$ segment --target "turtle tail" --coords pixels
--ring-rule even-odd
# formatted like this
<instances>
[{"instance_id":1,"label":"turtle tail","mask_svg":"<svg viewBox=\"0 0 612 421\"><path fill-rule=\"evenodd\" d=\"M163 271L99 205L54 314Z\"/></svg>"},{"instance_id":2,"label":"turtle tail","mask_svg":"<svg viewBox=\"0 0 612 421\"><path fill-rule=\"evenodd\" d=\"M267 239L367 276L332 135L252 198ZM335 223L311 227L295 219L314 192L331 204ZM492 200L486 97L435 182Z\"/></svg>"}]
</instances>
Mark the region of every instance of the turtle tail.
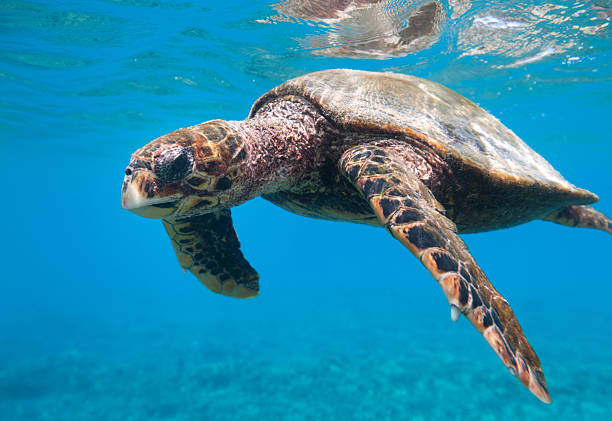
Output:
<instances>
[{"instance_id":1,"label":"turtle tail","mask_svg":"<svg viewBox=\"0 0 612 421\"><path fill-rule=\"evenodd\" d=\"M553 212L543 218L545 220L572 227L578 227L598 229L606 232L612 234L612 220L604 214L596 210L590 206L580 205L572 205Z\"/></svg>"}]
</instances>

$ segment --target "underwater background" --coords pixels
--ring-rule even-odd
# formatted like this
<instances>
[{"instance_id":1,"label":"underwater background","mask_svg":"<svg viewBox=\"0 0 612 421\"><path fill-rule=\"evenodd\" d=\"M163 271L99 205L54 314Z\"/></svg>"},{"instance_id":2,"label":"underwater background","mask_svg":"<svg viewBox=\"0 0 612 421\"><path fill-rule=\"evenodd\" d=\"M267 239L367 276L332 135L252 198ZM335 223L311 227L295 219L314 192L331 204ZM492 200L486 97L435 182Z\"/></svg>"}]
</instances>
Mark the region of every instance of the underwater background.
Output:
<instances>
[{"instance_id":1,"label":"underwater background","mask_svg":"<svg viewBox=\"0 0 612 421\"><path fill-rule=\"evenodd\" d=\"M0 420L432 420L436 419L523 420L612 420L612 306L611 235L538 221L506 230L463 236L477 262L509 302L542 363L554 404L543 405L504 368L493 351L464 317L452 324L448 304L438 285L412 255L382 229L310 219L288 213L259 198L232 210L244 254L261 276L261 295L253 300L238 300L211 293L191 275L182 272L161 223L121 210L119 198L125 168L133 151L163 133L212 119L244 119L256 97L291 77L315 70L339 68L402 72L432 79L462 93L493 114L554 165L571 182L600 195L596 208L612 216L612 38L610 1L445 1L425 40L403 51L358 58L342 56L354 46L382 38L385 29L410 26L409 16L426 1L387 1L340 21L325 21L291 11L292 2L241 1L145 0L32 1L0 0L0 112L2 249L0 255Z\"/></svg>"}]
</instances>

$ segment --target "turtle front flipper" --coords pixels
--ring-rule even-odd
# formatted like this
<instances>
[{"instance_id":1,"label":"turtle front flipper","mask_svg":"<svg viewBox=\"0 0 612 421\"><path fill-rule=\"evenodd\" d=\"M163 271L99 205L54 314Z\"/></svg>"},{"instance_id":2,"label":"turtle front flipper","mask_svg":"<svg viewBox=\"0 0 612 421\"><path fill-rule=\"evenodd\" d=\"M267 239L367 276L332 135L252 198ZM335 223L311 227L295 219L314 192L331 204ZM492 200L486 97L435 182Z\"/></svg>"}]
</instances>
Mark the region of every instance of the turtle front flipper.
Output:
<instances>
[{"instance_id":1,"label":"turtle front flipper","mask_svg":"<svg viewBox=\"0 0 612 421\"><path fill-rule=\"evenodd\" d=\"M240 250L240 243L234 230L230 210L223 211L177 220L164 219L163 223L170 238L182 268L191 272L206 286L212 291L237 298L248 298L256 296L259 291L259 276L246 260Z\"/></svg>"},{"instance_id":2,"label":"turtle front flipper","mask_svg":"<svg viewBox=\"0 0 612 421\"><path fill-rule=\"evenodd\" d=\"M545 220L572 227L579 227L596 229L608 232L608 233L612 234L612 220L604 214L589 206L581 205L574 205L570 206L567 206L559 210L555 211L543 218Z\"/></svg>"},{"instance_id":3,"label":"turtle front flipper","mask_svg":"<svg viewBox=\"0 0 612 421\"><path fill-rule=\"evenodd\" d=\"M389 151L384 147L366 145L351 148L344 153L339 162L340 170L367 199L378 218L388 231L415 255L440 284L451 306L451 319L456 320L462 312L484 337L513 375L543 402L551 402L539 360L526 338L508 303L491 284L483 272L475 262L464 243L457 234L455 224L443 215L443 208L428 189L397 156L397 152Z\"/></svg>"}]
</instances>

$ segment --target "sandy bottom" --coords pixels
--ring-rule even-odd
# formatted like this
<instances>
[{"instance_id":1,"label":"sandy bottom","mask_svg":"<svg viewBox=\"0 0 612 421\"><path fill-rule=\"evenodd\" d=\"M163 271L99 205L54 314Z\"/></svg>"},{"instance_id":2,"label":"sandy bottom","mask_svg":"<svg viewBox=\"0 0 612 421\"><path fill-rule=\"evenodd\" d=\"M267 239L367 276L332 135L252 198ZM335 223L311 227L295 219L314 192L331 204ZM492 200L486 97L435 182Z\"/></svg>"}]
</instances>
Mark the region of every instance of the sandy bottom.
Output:
<instances>
[{"instance_id":1,"label":"sandy bottom","mask_svg":"<svg viewBox=\"0 0 612 421\"><path fill-rule=\"evenodd\" d=\"M553 400L553 405L541 404L508 373L485 343L464 319L449 328L450 321L432 321L397 329L401 322L387 317L357 326L342 322L342 315L327 325L306 320L268 322L254 321L252 326L230 321L225 325L199 327L170 324L149 329L97 330L75 332L71 340L58 334L40 338L49 348L7 355L0 369L0 420L57 420L312 420L316 419L387 420L477 419L482 420L603 420L612 413L612 368L609 347L598 348L587 336L577 336L571 340L560 330L537 333L537 349L541 357Z\"/></svg>"}]
</instances>

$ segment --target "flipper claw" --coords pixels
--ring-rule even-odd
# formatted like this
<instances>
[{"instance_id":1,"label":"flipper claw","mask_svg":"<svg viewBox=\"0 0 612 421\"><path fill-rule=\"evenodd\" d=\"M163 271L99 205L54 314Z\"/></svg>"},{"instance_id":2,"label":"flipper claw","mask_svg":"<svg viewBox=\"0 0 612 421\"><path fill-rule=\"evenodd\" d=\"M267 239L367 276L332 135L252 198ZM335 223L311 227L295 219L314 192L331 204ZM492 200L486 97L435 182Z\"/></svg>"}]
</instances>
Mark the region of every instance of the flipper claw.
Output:
<instances>
[{"instance_id":1,"label":"flipper claw","mask_svg":"<svg viewBox=\"0 0 612 421\"><path fill-rule=\"evenodd\" d=\"M461 312L459 308L453 304L451 304L451 320L454 322L456 322L459 318L461 314Z\"/></svg>"}]
</instances>

